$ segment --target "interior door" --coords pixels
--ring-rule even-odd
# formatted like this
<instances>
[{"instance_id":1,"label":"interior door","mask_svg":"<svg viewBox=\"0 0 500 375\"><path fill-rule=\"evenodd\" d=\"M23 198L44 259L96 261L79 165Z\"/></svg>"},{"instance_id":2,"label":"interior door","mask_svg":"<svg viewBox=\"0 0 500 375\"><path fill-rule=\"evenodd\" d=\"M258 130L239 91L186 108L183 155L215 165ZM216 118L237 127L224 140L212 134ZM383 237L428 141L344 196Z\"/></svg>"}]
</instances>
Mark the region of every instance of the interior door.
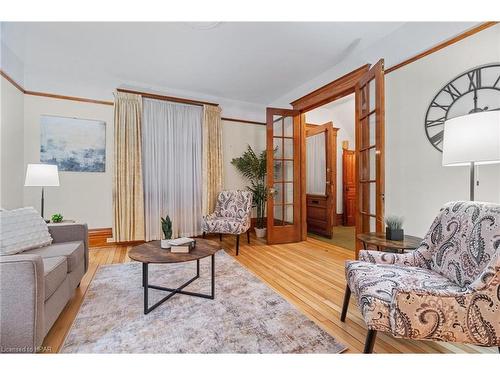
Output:
<instances>
[{"instance_id":1,"label":"interior door","mask_svg":"<svg viewBox=\"0 0 500 375\"><path fill-rule=\"evenodd\" d=\"M371 68L358 82L355 87L356 107L356 183L357 189L356 212L356 234L371 232L383 232L384 226L385 173L384 169L385 163L384 159L385 151L384 110L384 63L383 58ZM356 251L356 258L361 247L361 242L357 240Z\"/></svg>"},{"instance_id":2,"label":"interior door","mask_svg":"<svg viewBox=\"0 0 500 375\"><path fill-rule=\"evenodd\" d=\"M324 184L322 192L315 192L307 191L306 198L307 204L307 229L309 232L316 233L329 238L332 238L333 227L336 223L336 194L337 189L336 178L336 158L337 134L338 128L334 128L332 121L322 125L306 125L306 136L310 141L312 137L324 137L324 142L317 142L323 145L322 150L312 150L308 149L313 145L313 142L306 142L308 148L306 154L309 155L313 152L323 152L325 157L324 176ZM311 172L306 170L306 175Z\"/></svg>"},{"instance_id":3,"label":"interior door","mask_svg":"<svg viewBox=\"0 0 500 375\"><path fill-rule=\"evenodd\" d=\"M356 208L356 188L355 150L343 149L342 161L343 179L343 226L355 226Z\"/></svg>"},{"instance_id":4,"label":"interior door","mask_svg":"<svg viewBox=\"0 0 500 375\"><path fill-rule=\"evenodd\" d=\"M303 139L300 112L295 110L272 108L267 108L267 185L268 189L267 212L267 242L271 244L280 243L297 242L302 239L302 205L301 194L302 188L301 168L303 145Z\"/></svg>"}]
</instances>

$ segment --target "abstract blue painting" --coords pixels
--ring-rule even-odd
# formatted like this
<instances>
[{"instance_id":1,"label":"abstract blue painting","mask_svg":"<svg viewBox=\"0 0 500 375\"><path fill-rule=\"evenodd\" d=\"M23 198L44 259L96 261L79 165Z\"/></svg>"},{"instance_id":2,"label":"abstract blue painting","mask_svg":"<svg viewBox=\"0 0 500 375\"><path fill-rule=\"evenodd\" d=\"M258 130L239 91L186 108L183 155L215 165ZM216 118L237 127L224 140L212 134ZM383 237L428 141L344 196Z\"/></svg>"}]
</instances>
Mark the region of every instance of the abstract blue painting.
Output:
<instances>
[{"instance_id":1,"label":"abstract blue painting","mask_svg":"<svg viewBox=\"0 0 500 375\"><path fill-rule=\"evenodd\" d=\"M58 165L59 171L83 172L105 172L106 154L106 123L103 121L41 115L41 123L40 162L50 164Z\"/></svg>"}]
</instances>

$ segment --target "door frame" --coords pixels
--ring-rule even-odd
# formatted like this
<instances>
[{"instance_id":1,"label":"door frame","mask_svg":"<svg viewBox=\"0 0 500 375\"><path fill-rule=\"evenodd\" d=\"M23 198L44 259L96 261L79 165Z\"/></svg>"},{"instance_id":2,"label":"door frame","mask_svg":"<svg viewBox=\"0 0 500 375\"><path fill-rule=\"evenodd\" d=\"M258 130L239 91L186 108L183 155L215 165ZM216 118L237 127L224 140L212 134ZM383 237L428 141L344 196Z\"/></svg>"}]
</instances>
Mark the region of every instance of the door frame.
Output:
<instances>
[{"instance_id":1,"label":"door frame","mask_svg":"<svg viewBox=\"0 0 500 375\"><path fill-rule=\"evenodd\" d=\"M352 150L347 148L343 148L342 151L342 196L343 212L343 216L342 221L344 226L347 226L347 218L346 213L347 211L346 206L347 208L346 201L347 201L346 196L347 196L346 191L346 167L345 158L347 153L352 153L355 159L356 157L356 149ZM356 207L354 207L354 214L353 212L354 220L354 226L355 224L357 212L356 214ZM354 170L356 167L355 162L354 164Z\"/></svg>"},{"instance_id":2,"label":"door frame","mask_svg":"<svg viewBox=\"0 0 500 375\"><path fill-rule=\"evenodd\" d=\"M337 133L339 128L334 127L333 121L330 121L321 125L318 125L306 123L306 138L323 133L325 134L325 150L326 172L326 182L325 191L327 198L327 207L330 211L328 215L327 225L329 228L329 235L331 239L331 231L333 226L337 225L337 167ZM305 214L307 227L307 203ZM305 171L304 176L307 177L307 171Z\"/></svg>"},{"instance_id":3,"label":"door frame","mask_svg":"<svg viewBox=\"0 0 500 375\"><path fill-rule=\"evenodd\" d=\"M356 93L356 86L361 79L366 76L372 66L369 64L365 64L337 79L295 100L290 103L293 109L300 111L301 142L302 146L301 157L301 174L305 174L306 163L305 144L306 139L305 134L306 128L305 113L311 110L351 94L355 93L355 104L359 99ZM303 180L301 192L301 197L302 235L301 239L306 241L307 237L306 193L305 179ZM356 240L356 258L358 252L361 247L360 242ZM358 172L356 168L356 188L359 192ZM385 185L385 180L380 182ZM356 123L356 111L354 114Z\"/></svg>"}]
</instances>

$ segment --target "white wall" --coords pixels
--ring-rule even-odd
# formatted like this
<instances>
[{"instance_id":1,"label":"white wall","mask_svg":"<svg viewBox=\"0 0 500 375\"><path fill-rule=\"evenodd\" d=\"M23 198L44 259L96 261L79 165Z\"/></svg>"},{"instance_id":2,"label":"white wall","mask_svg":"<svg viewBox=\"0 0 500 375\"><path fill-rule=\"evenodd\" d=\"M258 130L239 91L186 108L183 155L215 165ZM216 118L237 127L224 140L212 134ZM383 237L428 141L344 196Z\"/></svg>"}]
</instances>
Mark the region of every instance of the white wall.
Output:
<instances>
[{"instance_id":1,"label":"white wall","mask_svg":"<svg viewBox=\"0 0 500 375\"><path fill-rule=\"evenodd\" d=\"M23 194L22 187L24 184L24 161L23 163L24 137L23 121L24 115L24 94L3 77L1 77L0 86L0 110L1 114L0 139L1 149L0 154L1 162L0 160L1 172L0 177L1 181L0 186L0 207L7 209L11 209L19 207L23 205Z\"/></svg>"},{"instance_id":2,"label":"white wall","mask_svg":"<svg viewBox=\"0 0 500 375\"><path fill-rule=\"evenodd\" d=\"M441 167L442 154L433 148L426 138L424 127L424 119L427 108L435 94L448 82L463 72L477 66L500 61L500 24L439 51L386 75L386 214L402 215L406 218L405 229L410 234L423 236L443 203L453 200L466 200L469 196L469 169L465 167ZM476 188L476 200L500 203L500 165L479 166L480 186Z\"/></svg>"},{"instance_id":3,"label":"white wall","mask_svg":"<svg viewBox=\"0 0 500 375\"><path fill-rule=\"evenodd\" d=\"M111 106L47 98L25 95L24 138L24 162L19 163L15 170L21 171L20 175L23 179L26 164L39 162L40 136L40 115L52 115L101 120L106 122L106 173L99 173L60 172L60 187L46 188L45 212L47 217L53 213L60 212L66 218L88 223L89 228L104 228L112 226L112 187L113 165L113 107ZM224 189L244 189L248 182L244 180L230 163L232 158L240 156L249 143L257 152L265 149L265 126L235 122L223 121ZM11 186L21 194L24 188L24 205L32 205L38 209L40 205L40 188L32 187L23 187L23 181L19 181ZM23 201L21 196L21 201L12 206L21 206ZM19 160L23 160L22 155Z\"/></svg>"},{"instance_id":4,"label":"white wall","mask_svg":"<svg viewBox=\"0 0 500 375\"><path fill-rule=\"evenodd\" d=\"M25 170L27 163L40 163L40 115L52 115L106 121L106 169L104 173L60 172L60 187L50 187L45 189L45 214L47 218L54 213L60 213L66 218L88 223L89 228L106 228L112 226L112 187L113 165L113 106L55 99L50 98L26 95L25 99L24 124L24 166L20 167ZM24 188L24 205L30 205L40 209L40 188L34 187L19 187L20 192Z\"/></svg>"},{"instance_id":5,"label":"white wall","mask_svg":"<svg viewBox=\"0 0 500 375\"><path fill-rule=\"evenodd\" d=\"M224 189L244 189L248 185L248 181L242 178L238 171L231 163L232 159L240 156L246 149L249 144L257 154L266 148L266 127L262 125L251 124L226 121L222 121L223 135L223 148L224 170Z\"/></svg>"},{"instance_id":6,"label":"white wall","mask_svg":"<svg viewBox=\"0 0 500 375\"><path fill-rule=\"evenodd\" d=\"M330 121L333 121L333 126L339 128L337 135L337 147L336 151L337 167L337 213L343 213L343 207L342 180L343 176L342 165L342 141L348 140L349 144L349 149L355 149L355 132L354 128L355 116L355 110L354 93L336 101L315 109L306 113L306 122L312 124L320 125Z\"/></svg>"}]
</instances>

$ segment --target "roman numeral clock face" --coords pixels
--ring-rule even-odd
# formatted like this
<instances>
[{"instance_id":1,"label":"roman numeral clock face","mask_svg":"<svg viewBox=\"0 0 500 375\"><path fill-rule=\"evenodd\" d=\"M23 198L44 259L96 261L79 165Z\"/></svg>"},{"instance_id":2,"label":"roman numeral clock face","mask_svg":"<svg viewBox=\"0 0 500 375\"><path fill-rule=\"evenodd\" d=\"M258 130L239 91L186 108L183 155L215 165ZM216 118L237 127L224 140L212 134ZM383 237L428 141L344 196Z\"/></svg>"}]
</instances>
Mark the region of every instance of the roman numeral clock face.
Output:
<instances>
[{"instance_id":1,"label":"roman numeral clock face","mask_svg":"<svg viewBox=\"0 0 500 375\"><path fill-rule=\"evenodd\" d=\"M487 110L496 110L500 109L500 64L491 64L479 67L468 71L460 75L445 85L432 100L428 108L425 119L425 129L427 137L431 144L438 150L442 152L442 148L444 132L444 122L449 119L471 113ZM470 130L473 131L473 123Z\"/></svg>"}]
</instances>

